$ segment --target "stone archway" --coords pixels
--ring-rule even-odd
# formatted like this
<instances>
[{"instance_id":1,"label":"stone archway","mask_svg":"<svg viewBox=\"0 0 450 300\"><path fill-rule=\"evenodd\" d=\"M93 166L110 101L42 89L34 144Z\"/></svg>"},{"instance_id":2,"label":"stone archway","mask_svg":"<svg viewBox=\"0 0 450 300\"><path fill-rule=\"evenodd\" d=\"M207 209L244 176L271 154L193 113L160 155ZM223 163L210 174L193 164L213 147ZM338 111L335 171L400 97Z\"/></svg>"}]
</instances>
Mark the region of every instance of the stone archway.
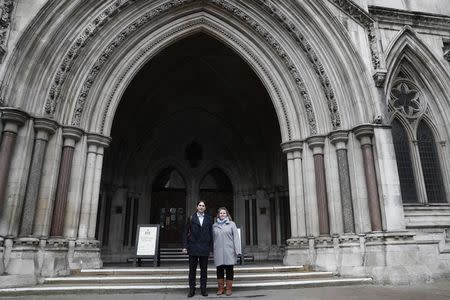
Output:
<instances>
[{"instance_id":1,"label":"stone archway","mask_svg":"<svg viewBox=\"0 0 450 300\"><path fill-rule=\"evenodd\" d=\"M297 3L292 7L305 21L281 5L278 10L263 0L245 4L231 1L138 1L104 1L96 9L77 3L72 6L66 1L58 8L79 9L73 16L86 15L85 19L70 18L62 28L44 36L64 48L60 52L58 46L33 48L25 41L20 53L7 63L8 75L2 93L8 105L22 107L34 114L54 118L59 126L49 145L49 151L55 159L46 159L43 168L51 171L44 178L41 190L46 194L39 206L44 211L37 222L43 235L50 233L50 216L44 212L54 207L53 216L64 215L57 223L55 234L73 240L82 237L75 251L82 257L86 247L98 247L94 239L96 213L104 149L108 145L113 121L125 91L137 73L165 48L189 36L199 33L204 33L220 41L239 55L252 69L266 90L275 111L283 145L288 157L290 203L296 206L291 212L292 233L294 237L316 234L317 224L314 204L315 196L310 187L314 185L314 179L302 180L303 173L312 169L313 155L322 154L325 137L331 130L340 128L344 121L350 129L355 123L371 118L371 109L361 104L361 99L370 98L370 93L364 91L366 78L352 80L350 85L336 91L333 87L334 82L339 82L364 68L358 63L345 63L346 59L351 57L351 46L335 38L330 45L315 26L315 14L320 14L324 27L334 32L332 24L324 17L329 12L321 4ZM58 9L53 2L36 18L35 27L24 35L23 41L44 28L45 20L52 18L52 9ZM244 193L241 197L247 201L257 200L262 203L269 198L260 189L255 197ZM350 108L348 115L355 115L341 120L338 103ZM302 206L304 194L306 203L311 202L311 214L307 214ZM29 64L31 60L55 62L50 67L35 63ZM25 171L26 160L14 163L15 168ZM20 145L31 150L31 139ZM32 137L32 124L29 123L27 137ZM313 43L308 42L312 36L322 37ZM301 165L302 152L305 156L306 168ZM345 75L329 72L328 69L339 70ZM17 228L11 227L8 232L14 235ZM342 45L345 51L332 51ZM310 144L311 149L302 146L304 142ZM57 173L60 163L64 171ZM26 155L30 160L32 155L30 150ZM62 38L60 32L67 32ZM56 57L47 53L57 53ZM21 90L25 85L30 88Z\"/></svg>"},{"instance_id":2,"label":"stone archway","mask_svg":"<svg viewBox=\"0 0 450 300\"><path fill-rule=\"evenodd\" d=\"M126 224L122 226L128 231L138 223L156 222L161 224L161 213L164 208L163 222L164 230L162 246L169 247L179 246L181 231L178 215L178 208L182 209L185 217L193 213L196 201L204 197L213 204L211 214L220 206L228 206L232 212L235 205L239 215L236 220L245 225L245 203L240 193L254 194L262 186L270 190L285 183L287 175L281 168L276 172L271 171L283 164L283 157L279 150L281 140L278 122L270 98L260 80L243 60L231 49L215 38L200 32L186 37L164 49L149 61L135 76L129 85L117 110L111 133L112 140L110 148L105 151L105 160L102 179L105 193L112 194L110 204L101 205L105 207L124 206L120 203L128 203L125 194L138 195L138 214L133 222L129 208L123 209L121 214L111 215L117 225L125 220ZM130 240L122 241L122 235L128 237L120 228L103 228L108 231L109 241L103 240L104 247L102 252L104 261L115 261L129 254L133 246ZM161 175L167 170L171 175L175 169L179 171L184 182L183 187L171 187L167 178ZM121 186L125 191L116 192L113 186ZM165 235L167 230L172 232L170 237ZM160 182L160 178L164 179L164 188Z\"/></svg>"}]
</instances>

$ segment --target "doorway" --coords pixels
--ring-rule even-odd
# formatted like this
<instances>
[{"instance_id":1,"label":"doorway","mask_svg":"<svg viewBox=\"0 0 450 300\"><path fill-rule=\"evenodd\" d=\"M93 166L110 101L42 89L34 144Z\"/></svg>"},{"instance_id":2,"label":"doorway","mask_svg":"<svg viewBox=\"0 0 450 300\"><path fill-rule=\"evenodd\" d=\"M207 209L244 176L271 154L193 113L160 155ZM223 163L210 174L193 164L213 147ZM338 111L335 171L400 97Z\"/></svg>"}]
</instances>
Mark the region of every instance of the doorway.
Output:
<instances>
[{"instance_id":1,"label":"doorway","mask_svg":"<svg viewBox=\"0 0 450 300\"><path fill-rule=\"evenodd\" d=\"M186 216L186 187L183 179L178 171L173 168L165 168L155 180L152 186L151 203L151 224L160 224L160 243L161 247L166 248L181 247L181 236L185 222Z\"/></svg>"}]
</instances>

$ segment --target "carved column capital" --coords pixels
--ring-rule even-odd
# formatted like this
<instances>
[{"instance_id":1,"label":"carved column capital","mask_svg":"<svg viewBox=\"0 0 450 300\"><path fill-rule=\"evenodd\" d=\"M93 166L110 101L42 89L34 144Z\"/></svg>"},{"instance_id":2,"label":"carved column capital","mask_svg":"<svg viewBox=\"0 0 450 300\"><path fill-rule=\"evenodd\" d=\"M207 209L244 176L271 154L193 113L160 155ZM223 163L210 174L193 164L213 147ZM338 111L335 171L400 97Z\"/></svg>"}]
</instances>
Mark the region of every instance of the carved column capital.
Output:
<instances>
[{"instance_id":1,"label":"carved column capital","mask_svg":"<svg viewBox=\"0 0 450 300\"><path fill-rule=\"evenodd\" d=\"M6 107L1 109L1 118L4 122L6 127L2 130L5 131L16 133L18 132L19 127L23 126L23 125L29 117L29 115L25 112L21 110L14 108L8 107Z\"/></svg>"},{"instance_id":2,"label":"carved column capital","mask_svg":"<svg viewBox=\"0 0 450 300\"><path fill-rule=\"evenodd\" d=\"M325 136L312 136L314 137L310 137L307 141L309 148L313 151L313 155L319 154L323 154L323 150L325 143Z\"/></svg>"},{"instance_id":3,"label":"carved column capital","mask_svg":"<svg viewBox=\"0 0 450 300\"><path fill-rule=\"evenodd\" d=\"M362 146L367 144L371 145L372 143L371 139L374 134L374 130L372 125L367 124L363 124L354 128L354 130L353 130L355 135L360 141Z\"/></svg>"},{"instance_id":4,"label":"carved column capital","mask_svg":"<svg viewBox=\"0 0 450 300\"><path fill-rule=\"evenodd\" d=\"M36 139L40 139L43 140L48 141L49 137L49 136L53 135L57 128L58 128L58 124L56 121L46 118L36 118L34 121L34 128L36 132Z\"/></svg>"},{"instance_id":5,"label":"carved column capital","mask_svg":"<svg viewBox=\"0 0 450 300\"><path fill-rule=\"evenodd\" d=\"M109 145L112 139L110 137L95 133L88 133L87 140L88 145L94 145L98 147L100 147L107 148Z\"/></svg>"},{"instance_id":6,"label":"carved column capital","mask_svg":"<svg viewBox=\"0 0 450 300\"><path fill-rule=\"evenodd\" d=\"M64 146L67 147L75 147L76 141L77 143L83 134L83 130L77 127L67 126L63 128Z\"/></svg>"},{"instance_id":7,"label":"carved column capital","mask_svg":"<svg viewBox=\"0 0 450 300\"><path fill-rule=\"evenodd\" d=\"M329 137L332 144L336 146L337 149L346 149L346 145L348 141L348 131L340 130L336 131L331 132Z\"/></svg>"},{"instance_id":8,"label":"carved column capital","mask_svg":"<svg viewBox=\"0 0 450 300\"><path fill-rule=\"evenodd\" d=\"M287 153L297 151L302 151L303 149L303 141L297 140L291 140L293 141L289 141L281 143L281 146L283 153Z\"/></svg>"}]
</instances>

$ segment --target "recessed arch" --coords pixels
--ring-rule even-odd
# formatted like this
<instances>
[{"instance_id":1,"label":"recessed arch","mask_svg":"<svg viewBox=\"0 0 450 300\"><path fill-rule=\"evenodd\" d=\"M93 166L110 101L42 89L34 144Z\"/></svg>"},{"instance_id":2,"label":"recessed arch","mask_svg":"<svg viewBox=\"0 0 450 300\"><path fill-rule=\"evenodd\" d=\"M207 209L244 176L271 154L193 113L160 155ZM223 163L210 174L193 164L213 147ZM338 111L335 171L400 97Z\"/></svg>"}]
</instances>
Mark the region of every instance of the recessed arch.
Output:
<instances>
[{"instance_id":1,"label":"recessed arch","mask_svg":"<svg viewBox=\"0 0 450 300\"><path fill-rule=\"evenodd\" d=\"M178 21L174 24L166 26L164 31L152 33L155 37L151 39L137 51L124 59L125 65L118 69L113 68L116 63L112 62L106 67L111 69L102 73L107 74L115 73L120 75L108 85L95 91L91 91L90 97L98 98L95 94L108 95L100 102L89 102L96 105L87 110L83 119L88 123L91 115L103 115L102 119L98 118L94 124L90 124L90 131L97 131L102 130L103 134L108 134L112 122L112 118L123 93L127 86L139 69L164 48L180 40L200 32L205 33L222 42L240 55L250 66L255 72L265 87L271 98L280 124L282 139L294 139L309 135L311 131L315 131L316 126L315 116L311 119L299 119L298 115L305 115L303 106L297 99L301 98L300 92L295 88L289 78L282 78L279 73L272 70L279 70L280 66L274 65L269 57L270 53L262 53L257 45L247 45L248 40L232 31L214 17L202 13L190 16L184 22ZM98 82L108 82L107 78Z\"/></svg>"},{"instance_id":2,"label":"recessed arch","mask_svg":"<svg viewBox=\"0 0 450 300\"><path fill-rule=\"evenodd\" d=\"M144 1L113 1L105 0L94 7L72 2L46 3L20 39L19 44L24 44L23 51L13 54L7 64L7 75L1 93L9 105L16 103L36 115L46 115L50 110L50 115L62 124L79 126L86 131L100 132L92 128L102 127L92 123L89 117L96 118L100 108L87 107L101 105L108 96L106 90L115 87L106 81L113 79L101 75L116 68L94 74L87 69L97 60L114 60L113 56L119 56L113 48L122 48L121 42L130 30L139 27L139 32L148 27L149 22L153 28L152 32L172 23L163 23L175 19L184 20L192 14L202 14L205 19L216 17L217 23L228 29L236 41L231 42L221 34L218 38L231 47L235 44L249 45L250 55L237 50L260 77L274 102L281 98L287 107L277 109L277 115L288 114L290 127L282 125L282 141L304 139L311 135L326 133L334 127L339 127L340 114L345 113L345 118L340 121L346 128L369 119L362 105L372 96L367 90L367 81L370 77L360 61L346 60L356 53L341 24L335 26L337 22L327 5L307 3L276 3L272 6L263 1L243 4L238 2L189 0L177 1L172 0ZM364 80L352 80L352 88L343 88L333 82L351 78L351 72L364 72ZM53 115L48 104L49 96L56 93L60 106ZM32 44L37 35L53 43L44 45ZM323 36L316 40L315 35L328 30L333 30L332 40ZM55 31L48 31L44 26L49 20L56 21ZM70 18L54 17L52 11L65 11ZM353 71L342 74L342 64L348 65L349 61ZM100 47L109 48L99 57L94 56ZM347 109L339 109L339 105L350 108L355 114L347 113ZM325 19L317 26L316 22L318 14ZM79 123L78 119L82 111L87 117ZM101 81L90 86L88 92L83 88L95 81ZM45 67L35 64L39 61L48 62ZM273 73L268 79L263 68ZM30 88L23 90L16 89L23 84ZM335 50L339 52L338 57L331 55ZM353 99L355 105L349 104L347 99ZM274 31L273 24L279 29ZM135 17L136 22L129 23ZM85 98L87 94L94 94Z\"/></svg>"},{"instance_id":3,"label":"recessed arch","mask_svg":"<svg viewBox=\"0 0 450 300\"><path fill-rule=\"evenodd\" d=\"M429 124L436 130L437 135L441 138L450 134L444 125L436 127L436 124L448 124L450 117L445 113L450 107L450 102L444 99L450 99L448 92L450 89L450 78L441 63L410 26L405 26L388 48L386 60L388 71L385 88L388 102L389 93L397 78L397 74L403 71L413 81L420 86L428 104L428 109L423 118L430 120Z\"/></svg>"}]
</instances>

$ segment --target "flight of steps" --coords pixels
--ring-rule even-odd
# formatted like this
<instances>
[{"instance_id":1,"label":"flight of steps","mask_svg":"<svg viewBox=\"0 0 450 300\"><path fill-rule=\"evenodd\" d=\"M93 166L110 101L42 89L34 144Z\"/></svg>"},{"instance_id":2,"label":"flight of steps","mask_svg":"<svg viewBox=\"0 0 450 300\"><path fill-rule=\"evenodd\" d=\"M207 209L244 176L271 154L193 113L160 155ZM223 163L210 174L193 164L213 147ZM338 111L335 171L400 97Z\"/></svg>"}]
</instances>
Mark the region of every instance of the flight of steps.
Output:
<instances>
[{"instance_id":1,"label":"flight of steps","mask_svg":"<svg viewBox=\"0 0 450 300\"><path fill-rule=\"evenodd\" d=\"M188 263L189 258L187 254L183 254L181 248L161 248L160 251L160 267L168 264L184 263ZM247 254L245 254L237 258L240 265L254 261L254 256ZM153 262L153 259L141 259L141 261L150 266L149 262ZM213 262L213 258L212 256L208 258L210 262ZM135 259L134 258L130 258L126 261L131 262Z\"/></svg>"},{"instance_id":2,"label":"flight of steps","mask_svg":"<svg viewBox=\"0 0 450 300\"><path fill-rule=\"evenodd\" d=\"M169 292L177 290L181 292L188 291L188 267L176 267L136 268L116 268L94 269L84 269L73 272L69 277L44 278L41 284L31 287L0 289L0 296L9 295L33 295L99 293L108 293ZM302 266L276 266L256 264L251 264L240 266L235 266L234 290L238 291L244 289L273 289L343 285L364 284L371 284L371 278L340 278L335 276L330 272L309 272ZM216 287L215 268L210 266L208 270L208 288L211 294Z\"/></svg>"},{"instance_id":3,"label":"flight of steps","mask_svg":"<svg viewBox=\"0 0 450 300\"><path fill-rule=\"evenodd\" d=\"M180 248L162 248L164 249L160 249L160 260L162 264L169 262L169 263L176 262L188 262L188 255L182 253L182 249ZM244 259L243 263L248 262L253 262L255 258L251 255L245 254L243 256L238 258L238 264L242 264L241 261L242 257ZM213 262L213 258L212 255L209 259L209 261Z\"/></svg>"}]
</instances>

